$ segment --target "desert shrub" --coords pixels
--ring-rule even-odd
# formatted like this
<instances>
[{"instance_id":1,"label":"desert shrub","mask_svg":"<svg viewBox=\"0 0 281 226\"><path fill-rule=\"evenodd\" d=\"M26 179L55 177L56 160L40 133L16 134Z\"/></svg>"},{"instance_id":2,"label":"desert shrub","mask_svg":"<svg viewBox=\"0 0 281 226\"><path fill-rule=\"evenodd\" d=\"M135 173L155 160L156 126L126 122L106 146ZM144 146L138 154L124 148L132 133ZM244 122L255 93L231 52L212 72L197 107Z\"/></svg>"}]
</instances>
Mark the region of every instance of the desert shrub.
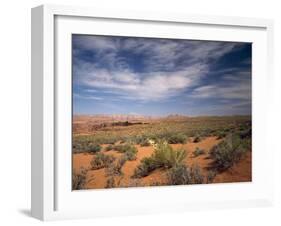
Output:
<instances>
[{"instance_id":1,"label":"desert shrub","mask_svg":"<svg viewBox=\"0 0 281 226\"><path fill-rule=\"evenodd\" d=\"M107 144L113 145L117 142L117 138L115 137L108 137L104 138L104 140L102 142L102 143Z\"/></svg>"},{"instance_id":2,"label":"desert shrub","mask_svg":"<svg viewBox=\"0 0 281 226\"><path fill-rule=\"evenodd\" d=\"M145 147L146 146L150 146L150 144L149 139L146 139L142 140L139 144L141 145L139 146Z\"/></svg>"},{"instance_id":3,"label":"desert shrub","mask_svg":"<svg viewBox=\"0 0 281 226\"><path fill-rule=\"evenodd\" d=\"M198 156L206 153L205 152L204 150L197 147L196 148L193 152L193 156L195 157L199 157Z\"/></svg>"},{"instance_id":4,"label":"desert shrub","mask_svg":"<svg viewBox=\"0 0 281 226\"><path fill-rule=\"evenodd\" d=\"M99 152L102 148L99 144L88 141L81 140L77 141L79 140L74 140L73 142L72 149L73 147L73 152L76 153L84 153L82 152L94 153Z\"/></svg>"},{"instance_id":5,"label":"desert shrub","mask_svg":"<svg viewBox=\"0 0 281 226\"><path fill-rule=\"evenodd\" d=\"M124 155L126 159L127 160L131 161L136 160L137 156L136 153L137 155L137 151L134 150L136 149L130 149L130 151L125 152Z\"/></svg>"},{"instance_id":6,"label":"desert shrub","mask_svg":"<svg viewBox=\"0 0 281 226\"><path fill-rule=\"evenodd\" d=\"M158 166L153 158L150 157L146 157L141 160L140 165L138 165L134 171L133 178L139 178L147 176L151 172L157 168L158 168Z\"/></svg>"},{"instance_id":7,"label":"desert shrub","mask_svg":"<svg viewBox=\"0 0 281 226\"><path fill-rule=\"evenodd\" d=\"M127 160L135 160L136 158L137 151L136 147L132 146L134 145L126 144L119 144L121 145L116 145L114 146L114 150L115 150L121 153L124 153L125 157L126 155Z\"/></svg>"},{"instance_id":8,"label":"desert shrub","mask_svg":"<svg viewBox=\"0 0 281 226\"><path fill-rule=\"evenodd\" d=\"M190 174L191 172L192 183L197 184L202 184L204 181L204 176L202 174L201 170L198 165L194 165L196 166L191 167Z\"/></svg>"},{"instance_id":9,"label":"desert shrub","mask_svg":"<svg viewBox=\"0 0 281 226\"><path fill-rule=\"evenodd\" d=\"M249 128L244 130L243 130L239 132L240 138L243 139L250 139L252 135L252 131L251 128Z\"/></svg>"},{"instance_id":10,"label":"desert shrub","mask_svg":"<svg viewBox=\"0 0 281 226\"><path fill-rule=\"evenodd\" d=\"M174 134L167 138L168 143L171 144L177 144L179 143L183 144L187 142L187 136L183 134L179 133L180 134Z\"/></svg>"},{"instance_id":11,"label":"desert shrub","mask_svg":"<svg viewBox=\"0 0 281 226\"><path fill-rule=\"evenodd\" d=\"M247 138L242 140L243 146L247 151L251 151L252 147L252 142L251 138Z\"/></svg>"},{"instance_id":12,"label":"desert shrub","mask_svg":"<svg viewBox=\"0 0 281 226\"><path fill-rule=\"evenodd\" d=\"M175 185L194 184L202 184L204 181L204 177L201 172L200 168L197 166L192 167L190 168L182 164L172 167L168 172L167 175L168 183L167 181L168 185Z\"/></svg>"},{"instance_id":13,"label":"desert shrub","mask_svg":"<svg viewBox=\"0 0 281 226\"><path fill-rule=\"evenodd\" d=\"M187 155L185 150L184 149L174 150L173 149L167 142L163 141L162 141L154 145L154 153L149 157L142 159L140 164L135 170L133 177L137 178L146 176L155 169L164 167L165 168L170 168L183 162Z\"/></svg>"},{"instance_id":14,"label":"desert shrub","mask_svg":"<svg viewBox=\"0 0 281 226\"><path fill-rule=\"evenodd\" d=\"M194 137L193 142L196 143L200 142L202 140L200 136L198 135Z\"/></svg>"},{"instance_id":15,"label":"desert shrub","mask_svg":"<svg viewBox=\"0 0 281 226\"><path fill-rule=\"evenodd\" d=\"M106 170L106 174L112 176L118 176L123 174L122 172L122 168L126 161L127 161L127 157L125 155L121 156L121 158L117 159L119 160L109 166Z\"/></svg>"},{"instance_id":16,"label":"desert shrub","mask_svg":"<svg viewBox=\"0 0 281 226\"><path fill-rule=\"evenodd\" d=\"M213 147L210 151L210 156L214 159L214 163L216 167L220 170L224 170L232 166L235 162L239 161L242 156L247 150L245 146L245 142L241 139L239 135L235 134L230 134L222 141L217 145Z\"/></svg>"},{"instance_id":17,"label":"desert shrub","mask_svg":"<svg viewBox=\"0 0 281 226\"><path fill-rule=\"evenodd\" d=\"M93 170L94 168L94 170L103 168L107 167L114 162L115 158L113 155L106 155L102 153L97 153L95 157L93 157L93 159L90 164L91 164L92 168Z\"/></svg>"},{"instance_id":18,"label":"desert shrub","mask_svg":"<svg viewBox=\"0 0 281 226\"><path fill-rule=\"evenodd\" d=\"M74 153L77 153L85 148L83 146L81 143L77 142L74 141L72 145L72 148Z\"/></svg>"},{"instance_id":19,"label":"desert shrub","mask_svg":"<svg viewBox=\"0 0 281 226\"><path fill-rule=\"evenodd\" d=\"M115 180L113 176L111 177L110 177L107 179L105 188L112 188L116 187L115 182Z\"/></svg>"},{"instance_id":20,"label":"desert shrub","mask_svg":"<svg viewBox=\"0 0 281 226\"><path fill-rule=\"evenodd\" d=\"M149 135L138 135L134 137L133 140L134 143L137 144L141 145L147 143L145 142L149 139Z\"/></svg>"},{"instance_id":21,"label":"desert shrub","mask_svg":"<svg viewBox=\"0 0 281 226\"><path fill-rule=\"evenodd\" d=\"M130 179L127 184L120 184L121 187L128 187L126 188L131 187L142 187L146 185L142 184L140 179Z\"/></svg>"},{"instance_id":22,"label":"desert shrub","mask_svg":"<svg viewBox=\"0 0 281 226\"><path fill-rule=\"evenodd\" d=\"M85 187L86 182L86 178L87 170L83 168L81 169L77 172L78 171L74 171L72 175L72 188L73 190L77 190L84 189Z\"/></svg>"},{"instance_id":23,"label":"desert shrub","mask_svg":"<svg viewBox=\"0 0 281 226\"><path fill-rule=\"evenodd\" d=\"M114 145L114 148L113 149L121 153L126 153L124 152L130 151L136 149L133 145L129 144L120 144L118 145Z\"/></svg>"},{"instance_id":24,"label":"desert shrub","mask_svg":"<svg viewBox=\"0 0 281 226\"><path fill-rule=\"evenodd\" d=\"M221 139L226 137L226 132L224 131L220 131L218 132L217 133L217 139Z\"/></svg>"},{"instance_id":25,"label":"desert shrub","mask_svg":"<svg viewBox=\"0 0 281 226\"><path fill-rule=\"evenodd\" d=\"M191 184L192 182L191 174L190 169L186 166L181 164L173 167L169 170L167 175L168 179L168 184L171 185L176 185Z\"/></svg>"},{"instance_id":26,"label":"desert shrub","mask_svg":"<svg viewBox=\"0 0 281 226\"><path fill-rule=\"evenodd\" d=\"M216 177L217 173L217 172L213 170L209 170L211 171L208 171L208 173L206 177L206 183L212 183L213 182L215 177Z\"/></svg>"},{"instance_id":27,"label":"desert shrub","mask_svg":"<svg viewBox=\"0 0 281 226\"><path fill-rule=\"evenodd\" d=\"M169 168L179 164L183 162L183 161L187 155L186 151L184 149L174 150L173 149L167 142L163 141L155 145L154 150L154 152L151 157L152 159L153 157L154 161L158 167L162 167Z\"/></svg>"},{"instance_id":28,"label":"desert shrub","mask_svg":"<svg viewBox=\"0 0 281 226\"><path fill-rule=\"evenodd\" d=\"M97 152L101 151L102 147L98 144L94 144L92 143L88 145L87 148L87 152L93 153L97 153Z\"/></svg>"},{"instance_id":29,"label":"desert shrub","mask_svg":"<svg viewBox=\"0 0 281 226\"><path fill-rule=\"evenodd\" d=\"M108 144L110 145L106 146L105 151L109 151L114 149L114 146L112 144Z\"/></svg>"}]
</instances>

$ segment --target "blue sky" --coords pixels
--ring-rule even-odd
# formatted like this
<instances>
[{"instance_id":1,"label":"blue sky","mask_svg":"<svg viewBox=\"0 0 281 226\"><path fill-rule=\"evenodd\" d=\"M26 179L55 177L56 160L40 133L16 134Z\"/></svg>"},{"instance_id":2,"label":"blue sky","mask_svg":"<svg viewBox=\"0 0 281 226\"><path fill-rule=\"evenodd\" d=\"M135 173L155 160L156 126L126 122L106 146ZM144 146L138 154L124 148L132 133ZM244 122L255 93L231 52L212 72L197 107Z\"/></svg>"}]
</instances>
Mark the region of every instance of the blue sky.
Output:
<instances>
[{"instance_id":1,"label":"blue sky","mask_svg":"<svg viewBox=\"0 0 281 226\"><path fill-rule=\"evenodd\" d=\"M240 115L251 114L251 56L252 48L250 43L224 42L189 40L127 37L83 35L72 35L73 59L73 114L135 114L155 116L163 116L171 114L198 115Z\"/></svg>"}]
</instances>

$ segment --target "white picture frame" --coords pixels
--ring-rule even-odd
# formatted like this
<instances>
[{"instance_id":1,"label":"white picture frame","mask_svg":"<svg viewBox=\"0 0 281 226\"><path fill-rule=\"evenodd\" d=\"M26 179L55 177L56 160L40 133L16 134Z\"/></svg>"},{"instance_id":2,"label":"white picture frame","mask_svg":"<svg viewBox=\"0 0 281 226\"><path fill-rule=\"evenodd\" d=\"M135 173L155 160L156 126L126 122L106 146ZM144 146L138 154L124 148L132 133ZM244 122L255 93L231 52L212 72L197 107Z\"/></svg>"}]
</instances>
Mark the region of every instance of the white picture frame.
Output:
<instances>
[{"instance_id":1,"label":"white picture frame","mask_svg":"<svg viewBox=\"0 0 281 226\"><path fill-rule=\"evenodd\" d=\"M220 208L249 207L271 205L273 201L273 183L272 178L267 176L272 171L273 153L267 142L266 120L270 115L271 106L266 100L270 98L273 79L272 69L273 55L273 21L262 19L194 15L106 10L65 6L44 5L32 9L32 187L32 201L31 212L33 217L43 220L49 220L138 214L181 211L201 209ZM70 190L71 178L69 173L71 169L71 151L69 144L71 137L71 119L69 110L71 106L71 89L70 38L70 34L77 33L90 34L166 37L234 41L248 41L253 43L253 91L252 95L253 107L253 181L249 183L215 184L208 185L180 186L102 190L74 191ZM266 155L260 154L266 149ZM160 26L164 29L153 29ZM70 178L67 181L61 178ZM65 107L59 107L65 103Z\"/></svg>"}]
</instances>

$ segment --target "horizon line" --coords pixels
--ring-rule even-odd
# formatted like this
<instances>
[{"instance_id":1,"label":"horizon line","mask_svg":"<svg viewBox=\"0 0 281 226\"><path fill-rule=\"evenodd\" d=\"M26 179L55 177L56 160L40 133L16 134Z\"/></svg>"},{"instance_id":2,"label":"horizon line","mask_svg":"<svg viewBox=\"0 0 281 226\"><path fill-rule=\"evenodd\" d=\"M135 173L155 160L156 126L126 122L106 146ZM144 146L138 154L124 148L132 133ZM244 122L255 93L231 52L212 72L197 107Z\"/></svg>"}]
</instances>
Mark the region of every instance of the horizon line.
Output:
<instances>
[{"instance_id":1,"label":"horizon line","mask_svg":"<svg viewBox=\"0 0 281 226\"><path fill-rule=\"evenodd\" d=\"M252 116L252 114L234 114L218 115L214 114L204 115L194 115L180 114L174 113L162 115L155 115L137 114L123 114L119 113L109 114L105 113L93 114L89 113L89 114L82 113L84 114L74 114L73 112L72 116L108 116L108 117L116 115L128 116L132 116L149 117L161 117L163 118L171 116L188 117L226 117L243 116Z\"/></svg>"}]
</instances>

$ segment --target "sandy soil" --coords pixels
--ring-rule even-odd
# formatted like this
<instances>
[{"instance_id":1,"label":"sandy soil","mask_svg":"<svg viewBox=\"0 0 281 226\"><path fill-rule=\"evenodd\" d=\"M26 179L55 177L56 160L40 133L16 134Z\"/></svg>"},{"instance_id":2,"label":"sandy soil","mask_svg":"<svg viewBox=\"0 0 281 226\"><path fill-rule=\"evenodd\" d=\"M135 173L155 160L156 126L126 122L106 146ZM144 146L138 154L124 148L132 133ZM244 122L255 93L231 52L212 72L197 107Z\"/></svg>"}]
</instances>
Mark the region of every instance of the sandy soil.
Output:
<instances>
[{"instance_id":1,"label":"sandy soil","mask_svg":"<svg viewBox=\"0 0 281 226\"><path fill-rule=\"evenodd\" d=\"M153 147L142 147L137 145L138 152L137 155L137 159L133 161L127 161L122 168L123 176L115 177L115 181L122 187L137 186L149 186L156 183L163 184L166 180L166 170L162 169L158 169L154 171L149 175L140 179L133 179L130 177L134 174L134 169L138 166L141 160L145 157L149 157L153 152ZM212 159L209 158L208 152L212 147L220 142L216 137L208 137L197 143L188 142L186 145L178 144L170 145L175 149L183 147L187 151L187 155L185 162L187 166L198 165L202 170L202 172L205 176L212 165ZM251 181L251 152L248 152L238 163L226 171L217 174L214 180L214 183L239 182ZM105 169L101 169L97 170L89 170L87 173L86 187L87 189L98 188L105 188L108 177L107 178ZM82 167L88 169L90 169L90 163L94 155L90 154L78 153L80 154L73 154L73 169L78 170ZM197 148L204 149L206 153L200 156L194 157L192 152ZM101 151L107 154L113 154L118 159L123 155L115 151Z\"/></svg>"}]
</instances>

